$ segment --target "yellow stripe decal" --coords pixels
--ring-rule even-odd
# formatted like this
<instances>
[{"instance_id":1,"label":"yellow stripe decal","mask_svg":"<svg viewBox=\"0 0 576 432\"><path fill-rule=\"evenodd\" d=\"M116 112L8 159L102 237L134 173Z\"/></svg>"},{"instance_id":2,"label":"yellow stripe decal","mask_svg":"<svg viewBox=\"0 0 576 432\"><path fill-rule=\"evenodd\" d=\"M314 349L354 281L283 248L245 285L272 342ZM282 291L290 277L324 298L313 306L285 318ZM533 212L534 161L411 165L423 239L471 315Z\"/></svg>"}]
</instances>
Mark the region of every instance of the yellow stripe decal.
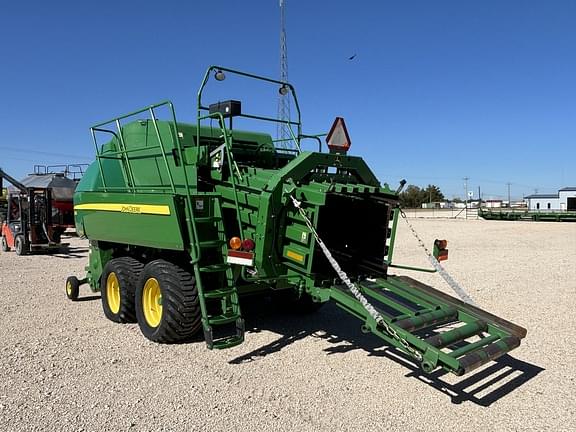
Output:
<instances>
[{"instance_id":1,"label":"yellow stripe decal","mask_svg":"<svg viewBox=\"0 0 576 432\"><path fill-rule=\"evenodd\" d=\"M286 253L286 255L287 257L299 262L302 263L304 262L304 256L290 250L289 249Z\"/></svg>"},{"instance_id":2,"label":"yellow stripe decal","mask_svg":"<svg viewBox=\"0 0 576 432\"><path fill-rule=\"evenodd\" d=\"M103 203L92 203L88 204L79 204L74 206L74 210L95 210L126 213L137 214L170 215L170 207L166 205L131 204Z\"/></svg>"}]
</instances>

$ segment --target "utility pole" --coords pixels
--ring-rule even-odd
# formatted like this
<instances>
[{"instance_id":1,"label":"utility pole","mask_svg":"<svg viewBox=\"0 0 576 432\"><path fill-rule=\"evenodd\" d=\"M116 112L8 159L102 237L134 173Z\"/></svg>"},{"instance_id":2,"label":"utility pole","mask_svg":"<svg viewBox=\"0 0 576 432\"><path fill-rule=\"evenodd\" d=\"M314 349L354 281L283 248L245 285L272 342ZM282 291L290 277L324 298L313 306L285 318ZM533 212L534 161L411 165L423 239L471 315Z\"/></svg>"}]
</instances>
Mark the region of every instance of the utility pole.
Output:
<instances>
[{"instance_id":1,"label":"utility pole","mask_svg":"<svg viewBox=\"0 0 576 432\"><path fill-rule=\"evenodd\" d=\"M508 189L508 207L511 208L511 198L510 189L511 183L509 182L507 183Z\"/></svg>"},{"instance_id":2,"label":"utility pole","mask_svg":"<svg viewBox=\"0 0 576 432\"><path fill-rule=\"evenodd\" d=\"M282 122L287 122L290 120L290 104L289 95L280 93L278 101L278 120L284 121L277 123L277 139L280 140L278 143L280 147L287 148L289 140L291 136L289 129L291 125ZM286 19L285 12L287 0L279 0L280 12L280 81L284 82L288 82L288 64L287 53L286 30Z\"/></svg>"},{"instance_id":3,"label":"utility pole","mask_svg":"<svg viewBox=\"0 0 576 432\"><path fill-rule=\"evenodd\" d=\"M482 205L481 190L479 185L478 187L478 191L479 207L483 206Z\"/></svg>"},{"instance_id":4,"label":"utility pole","mask_svg":"<svg viewBox=\"0 0 576 432\"><path fill-rule=\"evenodd\" d=\"M468 190L467 183L469 179L469 177L464 177L464 181L465 197L465 219L467 219L467 215L468 205L467 207L468 201Z\"/></svg>"}]
</instances>

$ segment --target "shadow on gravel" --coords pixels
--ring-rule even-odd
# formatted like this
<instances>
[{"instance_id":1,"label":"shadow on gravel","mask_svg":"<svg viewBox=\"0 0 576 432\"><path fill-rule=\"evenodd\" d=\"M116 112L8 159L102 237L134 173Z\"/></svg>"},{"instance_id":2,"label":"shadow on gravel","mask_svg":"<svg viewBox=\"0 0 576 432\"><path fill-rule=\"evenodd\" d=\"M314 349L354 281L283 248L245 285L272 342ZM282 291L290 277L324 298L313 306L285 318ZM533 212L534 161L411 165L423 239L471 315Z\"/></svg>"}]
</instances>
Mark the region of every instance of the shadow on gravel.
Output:
<instances>
[{"instance_id":1,"label":"shadow on gravel","mask_svg":"<svg viewBox=\"0 0 576 432\"><path fill-rule=\"evenodd\" d=\"M57 249L49 250L41 250L32 252L32 255L40 255L51 256L56 258L65 259L75 259L86 258L88 253L89 249L84 247L74 247L62 246Z\"/></svg>"},{"instance_id":2,"label":"shadow on gravel","mask_svg":"<svg viewBox=\"0 0 576 432\"><path fill-rule=\"evenodd\" d=\"M409 370L405 377L418 379L450 397L452 403L457 404L468 401L486 407L510 393L542 372L544 368L513 358L507 354L484 368L460 378L441 370L426 375L411 358L393 347L385 345L381 339L373 335L360 332L360 322L342 311L336 305L328 303L317 314L299 315L278 311L267 299L254 299L242 305L247 332L257 333L263 330L271 331L280 335L278 339L253 351L232 359L230 364L239 364L256 361L260 358L271 355L296 342L308 337L314 337L326 340L334 345L323 350L329 355L340 354L355 350L363 350L370 356L383 357L401 364Z\"/></svg>"},{"instance_id":3,"label":"shadow on gravel","mask_svg":"<svg viewBox=\"0 0 576 432\"><path fill-rule=\"evenodd\" d=\"M62 259L75 259L86 258L86 253L88 252L88 248L80 247L63 247L58 251L52 254L54 257Z\"/></svg>"},{"instance_id":4,"label":"shadow on gravel","mask_svg":"<svg viewBox=\"0 0 576 432\"><path fill-rule=\"evenodd\" d=\"M101 300L101 296L93 295L89 295L91 296L80 297L75 301L80 302L86 302L90 301Z\"/></svg>"}]
</instances>

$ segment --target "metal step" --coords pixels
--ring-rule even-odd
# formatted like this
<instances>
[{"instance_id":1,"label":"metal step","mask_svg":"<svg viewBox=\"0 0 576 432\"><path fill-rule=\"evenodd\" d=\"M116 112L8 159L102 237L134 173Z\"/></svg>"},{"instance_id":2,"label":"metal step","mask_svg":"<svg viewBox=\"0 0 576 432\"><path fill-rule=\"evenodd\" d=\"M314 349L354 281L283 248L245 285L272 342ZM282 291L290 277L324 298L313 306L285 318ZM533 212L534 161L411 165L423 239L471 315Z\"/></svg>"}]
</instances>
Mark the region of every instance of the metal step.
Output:
<instances>
[{"instance_id":1,"label":"metal step","mask_svg":"<svg viewBox=\"0 0 576 432\"><path fill-rule=\"evenodd\" d=\"M217 216L207 216L205 217L195 217L195 222L198 223L206 223L215 222L221 220L221 217Z\"/></svg>"},{"instance_id":2,"label":"metal step","mask_svg":"<svg viewBox=\"0 0 576 432\"><path fill-rule=\"evenodd\" d=\"M238 314L229 315L227 314L220 314L222 315L210 316L208 318L208 323L211 325L221 325L231 323L237 320L241 316Z\"/></svg>"},{"instance_id":3,"label":"metal step","mask_svg":"<svg viewBox=\"0 0 576 432\"><path fill-rule=\"evenodd\" d=\"M230 264L224 263L220 263L222 264L214 264L206 266L200 267L199 266L199 271L209 273L224 272L228 270L229 267L230 269Z\"/></svg>"},{"instance_id":4,"label":"metal step","mask_svg":"<svg viewBox=\"0 0 576 432\"><path fill-rule=\"evenodd\" d=\"M233 335L224 336L214 340L213 335L213 328L209 325L204 327L204 333L206 344L209 349L223 349L232 347L238 345L244 341L245 327L244 320L238 316L235 320L236 333Z\"/></svg>"},{"instance_id":5,"label":"metal step","mask_svg":"<svg viewBox=\"0 0 576 432\"><path fill-rule=\"evenodd\" d=\"M225 349L233 347L241 344L244 340L244 336L233 335L233 336L228 337L217 340L212 343L212 348L215 349Z\"/></svg>"},{"instance_id":6,"label":"metal step","mask_svg":"<svg viewBox=\"0 0 576 432\"><path fill-rule=\"evenodd\" d=\"M213 299L216 298L221 298L232 295L236 292L235 288L233 287L234 288L213 289L215 290L205 291L204 293L204 297Z\"/></svg>"},{"instance_id":7,"label":"metal step","mask_svg":"<svg viewBox=\"0 0 576 432\"><path fill-rule=\"evenodd\" d=\"M227 242L223 241L225 240L221 240L217 239L218 240L211 240L199 241L198 244L201 248L213 248L220 247Z\"/></svg>"}]
</instances>

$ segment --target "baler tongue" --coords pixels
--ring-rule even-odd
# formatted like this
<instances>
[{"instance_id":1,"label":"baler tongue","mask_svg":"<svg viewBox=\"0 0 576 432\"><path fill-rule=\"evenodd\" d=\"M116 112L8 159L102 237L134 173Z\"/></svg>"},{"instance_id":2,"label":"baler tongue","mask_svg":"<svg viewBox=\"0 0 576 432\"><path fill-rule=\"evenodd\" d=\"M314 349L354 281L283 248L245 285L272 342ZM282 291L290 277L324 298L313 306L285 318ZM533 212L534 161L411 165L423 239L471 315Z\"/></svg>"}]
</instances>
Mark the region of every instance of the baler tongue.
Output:
<instances>
[{"instance_id":1,"label":"baler tongue","mask_svg":"<svg viewBox=\"0 0 576 432\"><path fill-rule=\"evenodd\" d=\"M418 359L427 373L439 367L458 375L463 375L507 353L520 345L520 340L527 334L525 329L476 307L463 302L444 293L407 277L397 276L390 276L386 279L365 280L355 284L386 322L385 326L379 325L345 286L339 286L332 288L332 298L342 307L365 321L363 329L374 333L390 343L414 356L406 345L422 355ZM391 328L392 332L387 331L386 325Z\"/></svg>"}]
</instances>

